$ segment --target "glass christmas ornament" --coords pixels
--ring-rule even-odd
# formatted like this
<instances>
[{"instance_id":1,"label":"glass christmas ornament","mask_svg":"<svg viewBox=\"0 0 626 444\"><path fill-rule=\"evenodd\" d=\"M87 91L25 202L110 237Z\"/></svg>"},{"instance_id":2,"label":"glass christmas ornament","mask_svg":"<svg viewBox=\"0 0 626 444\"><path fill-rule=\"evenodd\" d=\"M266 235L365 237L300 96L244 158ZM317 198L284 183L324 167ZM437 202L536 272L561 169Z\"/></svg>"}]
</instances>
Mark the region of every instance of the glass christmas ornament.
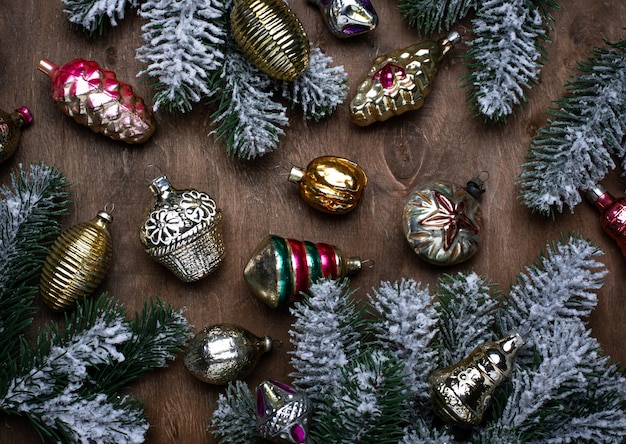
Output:
<instances>
[{"instance_id":1,"label":"glass christmas ornament","mask_svg":"<svg viewBox=\"0 0 626 444\"><path fill-rule=\"evenodd\" d=\"M602 228L617 244L621 250L624 257L626 257L626 198L615 199L602 185L597 185L587 192L587 197L601 213L600 223Z\"/></svg>"},{"instance_id":2,"label":"glass christmas ornament","mask_svg":"<svg viewBox=\"0 0 626 444\"><path fill-rule=\"evenodd\" d=\"M90 128L93 132L102 134L114 140L118 140L131 144L139 144L148 140L155 130L156 126L151 110L144 103L143 99L134 93L131 86L116 79L116 75L112 71L104 70L94 61L88 61L78 58L59 67L48 60L44 59L39 62L38 69L49 77L52 81L51 96L61 110L77 122Z\"/></svg>"},{"instance_id":3,"label":"glass christmas ornament","mask_svg":"<svg viewBox=\"0 0 626 444\"><path fill-rule=\"evenodd\" d=\"M405 236L409 244L420 258L435 265L453 265L465 261L471 257L478 251L480 236L483 226L482 212L478 199L484 191L483 182L478 176L467 182L466 188L446 181L440 181L423 185L418 187L412 191L406 200L402 215L402 223Z\"/></svg>"},{"instance_id":4,"label":"glass christmas ornament","mask_svg":"<svg viewBox=\"0 0 626 444\"><path fill-rule=\"evenodd\" d=\"M374 30L378 23L378 16L373 6L369 0L308 0L312 3L318 6L332 34L340 38L347 38L363 34Z\"/></svg>"},{"instance_id":5,"label":"glass christmas ornament","mask_svg":"<svg viewBox=\"0 0 626 444\"><path fill-rule=\"evenodd\" d=\"M298 392L290 386L276 381L263 381L257 388L256 393L257 420L256 424L259 435L270 442L282 444L304 444L310 442L308 435L312 412L312 404L307 396L303 393Z\"/></svg>"},{"instance_id":6,"label":"glass christmas ornament","mask_svg":"<svg viewBox=\"0 0 626 444\"><path fill-rule=\"evenodd\" d=\"M273 309L286 307L290 303L300 298L302 292L306 292L312 283L323 277L336 279L361 270L363 262L357 257L345 257L337 247L322 243L316 243L285 238L274 235L269 235L261 241L254 251L244 270L244 278L249 288L257 298Z\"/></svg>"},{"instance_id":7,"label":"glass christmas ornament","mask_svg":"<svg viewBox=\"0 0 626 444\"><path fill-rule=\"evenodd\" d=\"M438 41L427 41L394 51L376 58L365 79L358 88L355 96L350 104L350 111L353 122L360 126L366 126L378 121L384 121L395 115L399 115L411 110L416 110L422 106L426 96L430 93L433 82L436 78L441 60L461 40L458 32L453 32Z\"/></svg>"},{"instance_id":8,"label":"glass christmas ornament","mask_svg":"<svg viewBox=\"0 0 626 444\"><path fill-rule=\"evenodd\" d=\"M217 385L224 385L230 382L243 379L251 373L263 355L272 349L272 340L269 336L257 337L249 331L239 326L230 324L218 324L205 328L191 340L187 348L184 358L184 365L195 377L207 383Z\"/></svg>"},{"instance_id":9,"label":"glass christmas ornament","mask_svg":"<svg viewBox=\"0 0 626 444\"><path fill-rule=\"evenodd\" d=\"M301 22L283 0L234 0L230 19L233 36L241 50L255 66L270 76L280 80L293 81L309 67L310 53L309 39Z\"/></svg>"},{"instance_id":10,"label":"glass christmas ornament","mask_svg":"<svg viewBox=\"0 0 626 444\"><path fill-rule=\"evenodd\" d=\"M84 298L91 295L106 277L112 261L112 242L108 226L112 220L112 215L104 209L93 219L70 228L62 233L53 244L45 260L41 274L39 288L43 301L52 311L59 312L68 311Z\"/></svg>"},{"instance_id":11,"label":"glass christmas ornament","mask_svg":"<svg viewBox=\"0 0 626 444\"><path fill-rule=\"evenodd\" d=\"M32 121L32 115L27 107L22 107L10 113L0 110L0 163L4 162L14 154L18 146L18 144L21 134L21 128Z\"/></svg>"},{"instance_id":12,"label":"glass christmas ornament","mask_svg":"<svg viewBox=\"0 0 626 444\"><path fill-rule=\"evenodd\" d=\"M481 422L484 414L488 407L493 393L500 386L509 378L513 370L514 360L524 343L523 339L519 333L513 333L502 339L480 345L471 352L468 357L456 364L434 371L429 378L429 392L433 408L436 414L448 422L465 427L477 425Z\"/></svg>"},{"instance_id":13,"label":"glass christmas ornament","mask_svg":"<svg viewBox=\"0 0 626 444\"><path fill-rule=\"evenodd\" d=\"M367 184L367 178L364 171L355 163L347 159L333 156L323 156L315 159L309 163L306 169L295 166L291 169L288 180L298 184L301 197L312 207L325 213L345 214L353 210L357 205Z\"/></svg>"},{"instance_id":14,"label":"glass christmas ornament","mask_svg":"<svg viewBox=\"0 0 626 444\"><path fill-rule=\"evenodd\" d=\"M225 251L222 235L222 213L214 201L208 194L192 189L175 189L164 174L151 181L150 188L156 201L149 210L140 231L140 240L149 256L169 269L183 282L192 282L203 278L217 269L224 259Z\"/></svg>"}]
</instances>

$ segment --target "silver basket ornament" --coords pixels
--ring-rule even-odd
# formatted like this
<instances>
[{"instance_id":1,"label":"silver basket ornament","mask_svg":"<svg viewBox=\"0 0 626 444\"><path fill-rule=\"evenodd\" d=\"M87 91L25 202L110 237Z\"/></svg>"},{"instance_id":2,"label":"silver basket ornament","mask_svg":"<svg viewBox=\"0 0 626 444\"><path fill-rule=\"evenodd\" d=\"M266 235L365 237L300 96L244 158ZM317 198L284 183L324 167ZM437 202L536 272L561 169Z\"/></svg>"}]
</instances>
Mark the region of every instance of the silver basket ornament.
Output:
<instances>
[{"instance_id":1,"label":"silver basket ornament","mask_svg":"<svg viewBox=\"0 0 626 444\"><path fill-rule=\"evenodd\" d=\"M169 269L182 281L191 282L199 280L216 270L224 259L225 251L222 235L222 213L214 201L208 194L192 189L177 189L173 187L164 174L151 182L150 188L155 198L154 206L148 211L147 217L140 230L140 239L148 255Z\"/></svg>"}]
</instances>

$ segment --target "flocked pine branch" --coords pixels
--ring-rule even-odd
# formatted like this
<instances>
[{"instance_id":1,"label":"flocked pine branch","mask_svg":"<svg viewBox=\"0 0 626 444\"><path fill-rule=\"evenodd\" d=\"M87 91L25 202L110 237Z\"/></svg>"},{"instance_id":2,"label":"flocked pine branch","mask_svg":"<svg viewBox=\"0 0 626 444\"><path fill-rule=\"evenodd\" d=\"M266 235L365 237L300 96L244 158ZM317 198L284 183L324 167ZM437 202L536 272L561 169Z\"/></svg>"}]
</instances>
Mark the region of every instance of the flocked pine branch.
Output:
<instances>
[{"instance_id":1,"label":"flocked pine branch","mask_svg":"<svg viewBox=\"0 0 626 444\"><path fill-rule=\"evenodd\" d=\"M65 5L64 11L68 17L69 21L84 28L88 33L93 34L97 31L101 33L106 26L117 26L117 21L123 19L128 8L136 8L140 0L61 0Z\"/></svg>"},{"instance_id":2,"label":"flocked pine branch","mask_svg":"<svg viewBox=\"0 0 626 444\"><path fill-rule=\"evenodd\" d=\"M480 2L480 0L399 0L399 9L402 15L408 22L410 26L416 28L427 35L444 30L448 30L458 21L464 18L471 10L475 10Z\"/></svg>"},{"instance_id":3,"label":"flocked pine branch","mask_svg":"<svg viewBox=\"0 0 626 444\"><path fill-rule=\"evenodd\" d=\"M470 72L467 78L467 85L470 89L471 100L477 113L489 120L495 121L504 120L514 112L514 107L526 101L526 91L532 87L539 78L544 51L540 44L541 40L548 40L541 10L528 0L484 0L472 21L475 38L469 42L470 49L466 56Z\"/></svg>"},{"instance_id":4,"label":"flocked pine branch","mask_svg":"<svg viewBox=\"0 0 626 444\"><path fill-rule=\"evenodd\" d=\"M218 406L213 414L209 429L215 437L219 439L221 444L256 444L262 440L256 428L256 401L246 384L242 381L236 381L228 384L225 393L221 393L218 397Z\"/></svg>"},{"instance_id":5,"label":"flocked pine branch","mask_svg":"<svg viewBox=\"0 0 626 444\"><path fill-rule=\"evenodd\" d=\"M147 370L165 365L183 345L190 335L186 319L177 312L157 301L133 321L126 321L123 307L104 294L94 301L86 298L68 318L63 330L53 323L39 333L32 348L22 339L21 353L6 370L0 390L0 412L27 417L43 439L70 442L118 442L139 443L144 442L148 424L139 401L119 394L118 390L133 381ZM134 354L124 354L129 348L133 351L133 344L142 344L142 349ZM159 321L166 321L162 326Z\"/></svg>"},{"instance_id":6,"label":"flocked pine branch","mask_svg":"<svg viewBox=\"0 0 626 444\"><path fill-rule=\"evenodd\" d=\"M219 46L225 42L227 27L219 23L226 14L226 3L218 0L150 0L142 3L138 14L147 21L142 27L144 45L137 49L137 59L147 64L146 68L137 75L148 75L156 81L154 87L158 90L153 98L155 110L162 106L169 110L185 112L191 109L192 104L213 93L209 88L209 79L212 73L222 66L224 55Z\"/></svg>"},{"instance_id":7,"label":"flocked pine branch","mask_svg":"<svg viewBox=\"0 0 626 444\"><path fill-rule=\"evenodd\" d=\"M336 349L321 341L326 331L336 332L339 325L347 326L343 333L358 339L360 353L350 353L341 368L342 377L327 381L334 387L324 389L325 398L314 400L314 417L311 433L318 442L396 442L400 444L459 442L499 443L504 442L621 442L626 431L626 381L617 365L612 365L586 327L585 321L596 302L595 290L599 289L606 271L596 258L602 253L586 240L571 236L551 246L519 277L508 298L500 299L490 285L474 273L443 277L434 293L443 301L437 308L439 322L431 327L443 333L426 342L432 349L436 367L445 366L439 350L447 340L450 347L458 347L456 355L465 357L480 343L489 340L495 330L497 336L503 336L511 330L521 330L526 340L524 351L518 355L509 383L499 389L491 410L482 425L456 437L433 418L433 411L422 403L409 403L403 396L410 392L403 369L412 367L400 358L390 357L396 345L379 340L380 326L387 326L390 330L386 337L391 339L399 331L397 322L418 323L427 293L420 285L407 280L392 284L384 283L374 294L381 300L378 311L370 306L367 312L374 315L374 326L357 322L352 328L341 310L330 310L323 304L319 313L315 304L294 306L297 328L293 362L305 361L337 364ZM242 383L239 394L231 391L227 401L219 401L220 427L233 436L236 429L224 413L229 412L232 422L246 416L245 424L239 423L253 437L253 397ZM344 286L327 281L321 286L311 287L310 301L354 297ZM367 429L382 420L378 428L388 432L371 440L354 440L354 434ZM395 405L392 410L385 410L380 390L385 381L393 381L395 389L388 392ZM301 366L298 378L310 372L312 382L321 380L320 372L314 373L311 366ZM389 363L397 372L386 372L381 363ZM424 345L407 335L407 344ZM251 444L255 441L225 441L229 443ZM410 306L410 294L416 295L414 308ZM374 374L383 379L370 385ZM462 337L463 330L469 333L467 338ZM359 407L364 414L354 414ZM399 298L394 305L393 294Z\"/></svg>"},{"instance_id":8,"label":"flocked pine branch","mask_svg":"<svg viewBox=\"0 0 626 444\"><path fill-rule=\"evenodd\" d=\"M591 189L615 166L613 156L621 161L621 167L626 172L626 82L626 39L615 43L607 43L607 47L593 49L589 57L578 65L579 74L575 76L566 84L567 94L548 109L549 120L547 126L540 129L531 142L523 170L518 179L520 186L520 197L523 203L533 210L548 216L556 210L561 212L566 205L571 211L581 200L581 192Z\"/></svg>"},{"instance_id":9,"label":"flocked pine branch","mask_svg":"<svg viewBox=\"0 0 626 444\"><path fill-rule=\"evenodd\" d=\"M65 214L70 203L66 189L69 185L64 175L59 171L44 164L31 164L28 169L20 165L19 171L11 173L10 180L11 184L0 186L0 370L19 349L18 335L32 322L33 312L33 302L37 289L31 281L38 274L48 252L49 247L61 231L60 216Z\"/></svg>"}]
</instances>

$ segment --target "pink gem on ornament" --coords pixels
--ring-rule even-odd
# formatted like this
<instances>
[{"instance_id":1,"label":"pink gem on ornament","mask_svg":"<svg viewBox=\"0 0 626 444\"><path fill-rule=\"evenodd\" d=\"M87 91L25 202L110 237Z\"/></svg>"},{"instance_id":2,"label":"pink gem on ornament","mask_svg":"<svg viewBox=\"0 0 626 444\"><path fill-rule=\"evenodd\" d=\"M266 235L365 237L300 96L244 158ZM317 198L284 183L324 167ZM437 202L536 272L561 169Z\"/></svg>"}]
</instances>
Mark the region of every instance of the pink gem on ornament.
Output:
<instances>
[{"instance_id":1,"label":"pink gem on ornament","mask_svg":"<svg viewBox=\"0 0 626 444\"><path fill-rule=\"evenodd\" d=\"M291 436L294 442L298 444L300 444L305 443L306 437L306 432L302 426L298 424L294 426L293 426L291 430Z\"/></svg>"},{"instance_id":2,"label":"pink gem on ornament","mask_svg":"<svg viewBox=\"0 0 626 444\"><path fill-rule=\"evenodd\" d=\"M397 76L400 80L406 78L406 73L405 69L395 64L391 63L387 63L379 70L373 75L373 80L378 80L381 84L385 90L392 88L394 84Z\"/></svg>"}]
</instances>

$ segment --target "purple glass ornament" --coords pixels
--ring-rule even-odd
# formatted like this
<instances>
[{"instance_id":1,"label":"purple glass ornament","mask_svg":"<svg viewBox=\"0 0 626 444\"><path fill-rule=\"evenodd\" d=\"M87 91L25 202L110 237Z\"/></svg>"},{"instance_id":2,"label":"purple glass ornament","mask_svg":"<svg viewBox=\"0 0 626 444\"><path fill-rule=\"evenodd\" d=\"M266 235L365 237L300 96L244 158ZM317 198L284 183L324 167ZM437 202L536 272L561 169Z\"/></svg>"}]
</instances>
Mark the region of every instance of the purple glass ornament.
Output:
<instances>
[{"instance_id":1,"label":"purple glass ornament","mask_svg":"<svg viewBox=\"0 0 626 444\"><path fill-rule=\"evenodd\" d=\"M275 381L268 380L260 384L257 388L257 429L261 437L272 442L282 444L309 444L308 431L312 410L312 406L307 396L294 390L291 386Z\"/></svg>"}]
</instances>

